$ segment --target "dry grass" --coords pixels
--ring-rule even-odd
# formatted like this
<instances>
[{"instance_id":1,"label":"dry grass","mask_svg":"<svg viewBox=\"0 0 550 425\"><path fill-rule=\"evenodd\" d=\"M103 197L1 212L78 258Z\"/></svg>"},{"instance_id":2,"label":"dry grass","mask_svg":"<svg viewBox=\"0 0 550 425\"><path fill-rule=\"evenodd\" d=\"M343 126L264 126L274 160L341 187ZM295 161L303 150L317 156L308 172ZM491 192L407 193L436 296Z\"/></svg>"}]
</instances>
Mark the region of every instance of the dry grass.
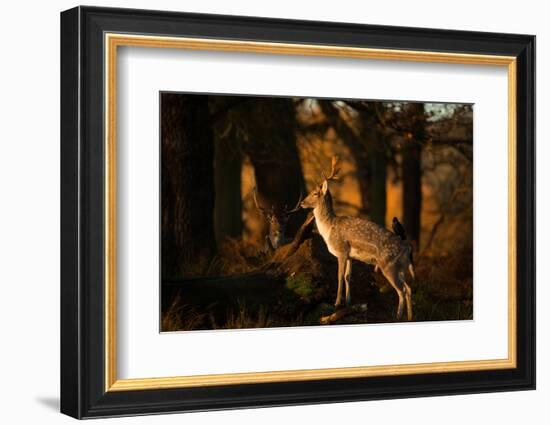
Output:
<instances>
[{"instance_id":1,"label":"dry grass","mask_svg":"<svg viewBox=\"0 0 550 425\"><path fill-rule=\"evenodd\" d=\"M337 284L336 277L337 267L335 260L329 253L317 234L303 242L297 251L278 265L276 272L281 285L280 290L267 294L262 285L274 277L269 272L258 279L257 283L259 292L249 293L240 292L221 297L216 293L211 293L212 303L195 304L192 293L185 296L176 295L162 314L162 331L205 329L235 329L318 325L321 316L332 313ZM462 248L454 251L453 255L436 255L432 253L415 258L417 279L412 284L415 321L467 320L473 318L473 305L472 256L471 245L465 244ZM374 273L371 267L355 262L352 280L352 303L357 304L368 304L367 314L348 317L340 323L382 323L393 322L398 300L393 289L381 293L378 289L388 285L381 273ZM233 240L227 240L217 258L216 266L210 269L214 275L233 275L263 269L270 260L255 244ZM260 302L258 295L263 297Z\"/></svg>"},{"instance_id":2,"label":"dry grass","mask_svg":"<svg viewBox=\"0 0 550 425\"><path fill-rule=\"evenodd\" d=\"M182 303L180 295L178 293L173 299L167 310L162 314L161 325L161 331L165 332L176 331L186 331L200 328L208 317L208 314L199 312L194 308Z\"/></svg>"},{"instance_id":3,"label":"dry grass","mask_svg":"<svg viewBox=\"0 0 550 425\"><path fill-rule=\"evenodd\" d=\"M237 311L229 310L226 321L221 328L228 329L264 328L276 326L274 320L266 307L262 306L255 311L248 311L247 306L242 304Z\"/></svg>"},{"instance_id":4,"label":"dry grass","mask_svg":"<svg viewBox=\"0 0 550 425\"><path fill-rule=\"evenodd\" d=\"M170 308L162 314L162 332L216 329L245 329L279 327L298 326L317 324L317 322L305 321L302 311L297 313L292 317L282 312L281 309L264 306L257 308L252 308L244 303L240 304L238 309L228 309L222 321L217 320L212 311L206 311L199 314L196 310L185 305L180 305L181 300L176 297L173 302Z\"/></svg>"},{"instance_id":5,"label":"dry grass","mask_svg":"<svg viewBox=\"0 0 550 425\"><path fill-rule=\"evenodd\" d=\"M217 257L217 267L216 272L220 275L227 275L251 272L257 269L265 263L266 257L259 245L253 241L226 238L224 242L220 248Z\"/></svg>"},{"instance_id":6,"label":"dry grass","mask_svg":"<svg viewBox=\"0 0 550 425\"><path fill-rule=\"evenodd\" d=\"M416 320L473 320L473 263L471 246L466 245L452 255L440 256L433 255L420 258L417 267L417 279L413 288L413 297Z\"/></svg>"}]
</instances>

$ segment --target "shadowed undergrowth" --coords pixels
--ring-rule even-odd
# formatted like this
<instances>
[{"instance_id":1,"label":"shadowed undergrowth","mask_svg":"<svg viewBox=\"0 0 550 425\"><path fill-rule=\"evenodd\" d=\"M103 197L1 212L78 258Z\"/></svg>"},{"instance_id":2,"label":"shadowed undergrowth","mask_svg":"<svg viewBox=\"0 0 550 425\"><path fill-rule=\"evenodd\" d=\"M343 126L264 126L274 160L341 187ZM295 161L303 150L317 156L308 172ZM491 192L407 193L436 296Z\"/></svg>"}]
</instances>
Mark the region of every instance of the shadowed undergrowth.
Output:
<instances>
[{"instance_id":1,"label":"shadowed undergrowth","mask_svg":"<svg viewBox=\"0 0 550 425\"><path fill-rule=\"evenodd\" d=\"M295 253L275 263L256 245L228 239L218 254L202 274L205 282L195 282L191 285L184 280L175 288L163 288L162 331L177 331L215 329L237 329L320 325L321 318L334 313L333 303L336 296L337 280L337 264L318 235L315 234L300 245ZM473 320L472 248L465 247L450 256L425 255L416 259L416 279L411 285L413 292L414 321ZM398 298L381 273L375 273L372 267L354 261L351 289L352 305L366 305L366 311L361 310L337 320L334 324L393 323ZM229 276L213 282L208 276Z\"/></svg>"}]
</instances>

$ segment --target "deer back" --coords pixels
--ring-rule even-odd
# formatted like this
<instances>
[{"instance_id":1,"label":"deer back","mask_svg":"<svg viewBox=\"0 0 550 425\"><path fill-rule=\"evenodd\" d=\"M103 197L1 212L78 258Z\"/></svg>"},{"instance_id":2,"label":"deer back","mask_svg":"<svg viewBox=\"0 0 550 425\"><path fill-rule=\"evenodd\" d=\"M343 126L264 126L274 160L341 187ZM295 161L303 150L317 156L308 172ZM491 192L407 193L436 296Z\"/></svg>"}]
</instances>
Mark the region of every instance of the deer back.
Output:
<instances>
[{"instance_id":1,"label":"deer back","mask_svg":"<svg viewBox=\"0 0 550 425\"><path fill-rule=\"evenodd\" d=\"M372 264L384 265L389 263L402 254L409 250L410 245L402 240L393 233L371 221L362 218L348 217L337 217L333 231L335 237L339 237L349 245L350 253L350 257Z\"/></svg>"}]
</instances>

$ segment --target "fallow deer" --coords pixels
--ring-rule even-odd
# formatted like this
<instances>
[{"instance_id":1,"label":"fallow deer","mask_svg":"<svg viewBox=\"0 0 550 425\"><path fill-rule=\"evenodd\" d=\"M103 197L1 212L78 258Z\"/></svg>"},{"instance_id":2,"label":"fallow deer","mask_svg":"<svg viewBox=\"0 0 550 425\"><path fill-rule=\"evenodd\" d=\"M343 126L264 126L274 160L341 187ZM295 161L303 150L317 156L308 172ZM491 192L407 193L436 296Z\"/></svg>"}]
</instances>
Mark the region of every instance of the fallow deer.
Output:
<instances>
[{"instance_id":1,"label":"fallow deer","mask_svg":"<svg viewBox=\"0 0 550 425\"><path fill-rule=\"evenodd\" d=\"M285 235L286 229L290 215L300 210L300 206L302 199L302 191L295 207L289 210L286 204L283 209L277 209L273 204L270 209L268 209L262 206L257 199L256 188L254 188L253 195L253 199L256 206L265 218L268 224L268 232L265 238L265 245L266 251L274 251L289 241Z\"/></svg>"},{"instance_id":2,"label":"fallow deer","mask_svg":"<svg viewBox=\"0 0 550 425\"><path fill-rule=\"evenodd\" d=\"M328 185L330 181L336 179L339 170L336 169L337 158L333 156L331 173L302 201L301 206L305 208L313 208L317 228L326 244L329 252L338 259L338 288L335 306L341 306L342 282L345 282L347 305L351 303L350 285L352 266L352 260L356 260L373 265L382 271L384 276L395 290L398 297L398 305L396 316L398 320L402 317L404 301L407 308L407 319L412 321L413 313L412 308L411 289L407 281L407 271L414 280L414 268L411 258L412 249L411 245L393 233L368 220L356 217L338 216L334 213L332 199Z\"/></svg>"}]
</instances>

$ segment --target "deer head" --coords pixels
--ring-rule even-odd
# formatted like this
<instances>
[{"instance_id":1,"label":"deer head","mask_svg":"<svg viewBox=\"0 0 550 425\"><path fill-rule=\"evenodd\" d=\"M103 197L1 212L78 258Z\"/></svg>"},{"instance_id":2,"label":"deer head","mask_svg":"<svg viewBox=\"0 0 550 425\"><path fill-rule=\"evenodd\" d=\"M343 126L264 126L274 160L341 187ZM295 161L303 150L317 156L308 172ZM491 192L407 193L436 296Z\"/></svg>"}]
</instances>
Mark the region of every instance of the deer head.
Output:
<instances>
[{"instance_id":1,"label":"deer head","mask_svg":"<svg viewBox=\"0 0 550 425\"><path fill-rule=\"evenodd\" d=\"M313 189L308 195L301 203L300 206L303 208L312 208L314 209L323 202L327 202L326 201L328 197L330 201L330 193L328 189L328 183L329 181L338 179L337 174L341 171L337 168L338 156L333 156L331 164L331 170L330 174L324 176L324 180Z\"/></svg>"},{"instance_id":2,"label":"deer head","mask_svg":"<svg viewBox=\"0 0 550 425\"><path fill-rule=\"evenodd\" d=\"M290 215L300 209L300 205L302 198L302 191L295 207L289 210L286 204L283 209L278 209L273 205L268 209L261 205L257 198L256 189L253 190L253 198L255 205L265 218L268 224L268 233L267 237L269 240L271 248L276 249L285 243L285 236L286 228Z\"/></svg>"}]
</instances>

